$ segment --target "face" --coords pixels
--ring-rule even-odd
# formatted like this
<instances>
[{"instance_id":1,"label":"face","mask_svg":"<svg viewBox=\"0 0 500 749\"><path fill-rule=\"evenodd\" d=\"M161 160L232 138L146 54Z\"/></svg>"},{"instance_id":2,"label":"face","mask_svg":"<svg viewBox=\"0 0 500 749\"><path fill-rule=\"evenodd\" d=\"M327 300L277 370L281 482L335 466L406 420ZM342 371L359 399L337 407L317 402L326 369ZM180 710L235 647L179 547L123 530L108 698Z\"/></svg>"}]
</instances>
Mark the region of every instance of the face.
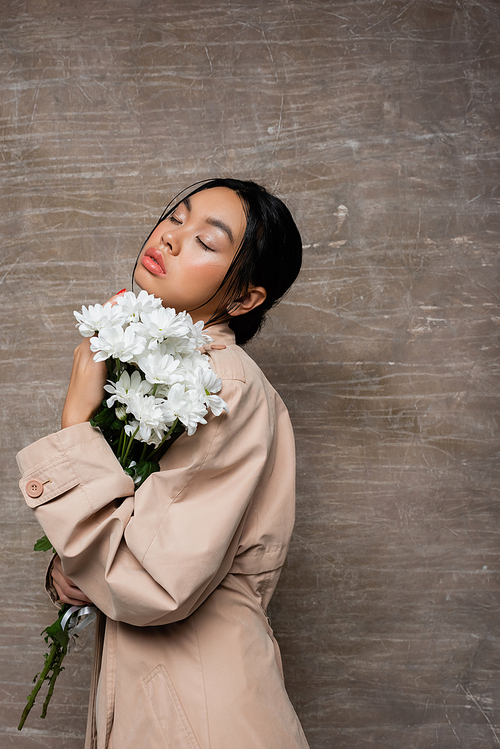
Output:
<instances>
[{"instance_id":1,"label":"face","mask_svg":"<svg viewBox=\"0 0 500 749\"><path fill-rule=\"evenodd\" d=\"M246 217L242 202L236 192L224 187L215 187L197 193L184 200L173 213L156 227L141 253L135 274L135 280L140 288L162 299L164 307L172 307L178 312L186 310L192 315L194 321L202 320L207 321L218 310L224 291L220 291L212 298L219 287L242 240L246 226Z\"/></svg>"}]
</instances>

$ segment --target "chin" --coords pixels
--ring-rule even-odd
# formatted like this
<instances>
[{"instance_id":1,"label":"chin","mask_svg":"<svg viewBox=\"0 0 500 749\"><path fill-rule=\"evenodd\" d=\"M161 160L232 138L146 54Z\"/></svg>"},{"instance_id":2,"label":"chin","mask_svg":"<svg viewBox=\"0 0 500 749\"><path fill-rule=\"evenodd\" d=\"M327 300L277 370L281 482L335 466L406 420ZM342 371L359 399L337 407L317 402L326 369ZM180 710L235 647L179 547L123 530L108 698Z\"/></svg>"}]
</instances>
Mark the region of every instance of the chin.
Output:
<instances>
[{"instance_id":1,"label":"chin","mask_svg":"<svg viewBox=\"0 0 500 749\"><path fill-rule=\"evenodd\" d=\"M144 290L148 293L156 296L160 296L151 288L150 279L146 274L141 272L142 267L138 266L134 274L133 282L140 290Z\"/></svg>"}]
</instances>

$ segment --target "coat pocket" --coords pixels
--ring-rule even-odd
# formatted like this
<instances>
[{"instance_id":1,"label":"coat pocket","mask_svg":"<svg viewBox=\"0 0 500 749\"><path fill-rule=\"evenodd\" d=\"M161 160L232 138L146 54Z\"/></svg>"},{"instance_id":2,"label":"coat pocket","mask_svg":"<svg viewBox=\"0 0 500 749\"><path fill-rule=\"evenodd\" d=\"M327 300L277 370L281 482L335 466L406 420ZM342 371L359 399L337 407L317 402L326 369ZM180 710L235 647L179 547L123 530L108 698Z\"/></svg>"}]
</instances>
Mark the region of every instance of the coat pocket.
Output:
<instances>
[{"instance_id":1,"label":"coat pocket","mask_svg":"<svg viewBox=\"0 0 500 749\"><path fill-rule=\"evenodd\" d=\"M148 700L155 715L166 745L170 749L201 749L190 724L189 720L178 696L172 681L165 667L161 663L142 681Z\"/></svg>"}]
</instances>

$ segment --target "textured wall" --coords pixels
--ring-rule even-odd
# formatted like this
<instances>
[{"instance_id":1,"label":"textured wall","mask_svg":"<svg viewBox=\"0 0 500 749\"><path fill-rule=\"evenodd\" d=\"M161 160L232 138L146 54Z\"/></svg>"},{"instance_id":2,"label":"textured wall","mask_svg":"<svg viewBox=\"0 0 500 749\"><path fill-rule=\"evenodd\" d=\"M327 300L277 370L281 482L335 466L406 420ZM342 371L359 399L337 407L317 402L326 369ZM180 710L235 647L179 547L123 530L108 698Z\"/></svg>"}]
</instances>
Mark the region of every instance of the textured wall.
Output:
<instances>
[{"instance_id":1,"label":"textured wall","mask_svg":"<svg viewBox=\"0 0 500 749\"><path fill-rule=\"evenodd\" d=\"M499 688L498 367L496 331L500 317L498 276L500 83L498 50L500 7L496 0L270 0L262 2L185 0L1 0L0 13L1 232L2 467L1 748L82 749L90 653L84 642L69 661L46 722L33 713L21 735L15 727L41 654L39 632L54 616L41 588L45 559L29 551L39 531L18 490L14 452L57 427L74 345L79 341L70 312L82 304L104 300L128 283L133 258L153 221L177 190L198 179L221 174L257 179L286 199L298 218L305 244L305 264L299 281L251 351L290 406L298 443L298 518L292 550L270 613L282 647L289 690L313 749L356 749L372 744L389 749L488 749L500 746Z\"/></svg>"}]
</instances>

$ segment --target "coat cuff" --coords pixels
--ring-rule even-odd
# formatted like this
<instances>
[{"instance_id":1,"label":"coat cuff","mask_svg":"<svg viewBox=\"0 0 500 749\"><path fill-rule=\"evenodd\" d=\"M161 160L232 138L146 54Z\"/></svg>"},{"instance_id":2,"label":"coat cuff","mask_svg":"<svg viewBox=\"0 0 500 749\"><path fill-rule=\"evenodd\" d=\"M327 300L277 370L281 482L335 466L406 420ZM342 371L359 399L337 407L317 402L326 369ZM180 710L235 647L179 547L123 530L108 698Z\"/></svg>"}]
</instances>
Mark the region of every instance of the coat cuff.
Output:
<instances>
[{"instance_id":1,"label":"coat cuff","mask_svg":"<svg viewBox=\"0 0 500 749\"><path fill-rule=\"evenodd\" d=\"M119 478L118 487L124 489L120 497L134 492L133 480L123 471L112 450L104 438L100 430L85 422L67 428L43 438L25 448L18 453L17 460L22 476L19 485L28 506L35 508L56 498L81 484L85 484L101 472Z\"/></svg>"},{"instance_id":2,"label":"coat cuff","mask_svg":"<svg viewBox=\"0 0 500 749\"><path fill-rule=\"evenodd\" d=\"M55 605L59 608L63 605L59 598L57 592L53 583L52 574L53 565L57 555L58 554L54 553L50 561L46 572L45 583L45 590L51 601Z\"/></svg>"}]
</instances>

